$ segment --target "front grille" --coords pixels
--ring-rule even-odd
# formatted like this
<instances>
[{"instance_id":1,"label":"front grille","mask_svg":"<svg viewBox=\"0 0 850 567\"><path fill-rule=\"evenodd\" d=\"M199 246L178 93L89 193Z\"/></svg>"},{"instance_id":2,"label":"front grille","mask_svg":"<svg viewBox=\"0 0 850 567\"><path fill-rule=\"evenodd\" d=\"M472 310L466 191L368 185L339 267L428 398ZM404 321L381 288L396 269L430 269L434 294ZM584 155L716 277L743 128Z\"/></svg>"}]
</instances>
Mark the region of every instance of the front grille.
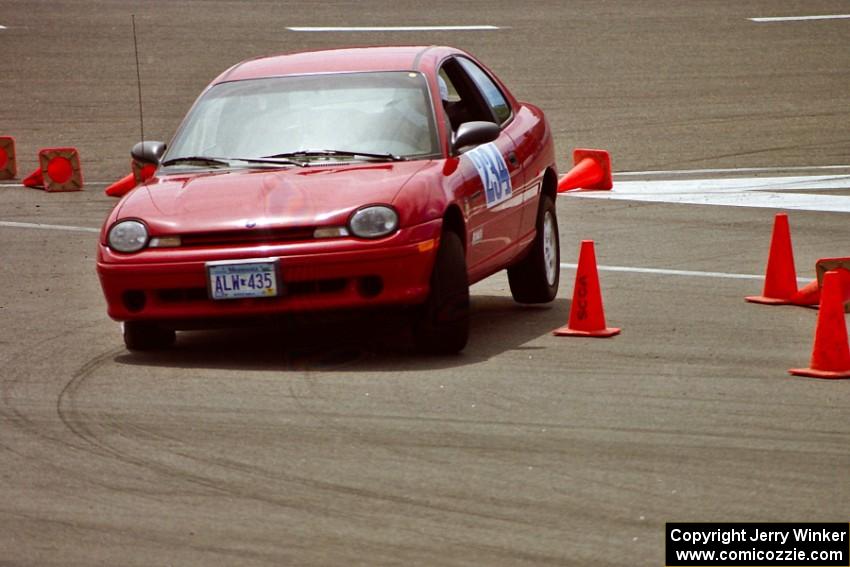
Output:
<instances>
[{"instance_id":1,"label":"front grille","mask_svg":"<svg viewBox=\"0 0 850 567\"><path fill-rule=\"evenodd\" d=\"M249 244L263 244L270 245L285 242L312 240L315 227L296 227L292 228L251 229L185 234L181 235L181 242L183 247L202 246L229 246Z\"/></svg>"},{"instance_id":2,"label":"front grille","mask_svg":"<svg viewBox=\"0 0 850 567\"><path fill-rule=\"evenodd\" d=\"M343 291L347 285L347 280L342 278L324 280L308 281L290 282L286 284L285 295L301 295L321 293L335 293Z\"/></svg>"},{"instance_id":3,"label":"front grille","mask_svg":"<svg viewBox=\"0 0 850 567\"><path fill-rule=\"evenodd\" d=\"M164 303L181 303L206 300L208 297L207 288L177 288L175 289L161 289L156 291L157 296L160 301Z\"/></svg>"},{"instance_id":4,"label":"front grille","mask_svg":"<svg viewBox=\"0 0 850 567\"><path fill-rule=\"evenodd\" d=\"M344 291L348 283L348 279L342 278L333 279L287 282L285 284L283 296L287 297L314 294L321 294L338 293ZM209 300L207 289L203 287L194 287L190 288L172 288L155 290L156 296L161 303L182 303L204 301Z\"/></svg>"}]
</instances>

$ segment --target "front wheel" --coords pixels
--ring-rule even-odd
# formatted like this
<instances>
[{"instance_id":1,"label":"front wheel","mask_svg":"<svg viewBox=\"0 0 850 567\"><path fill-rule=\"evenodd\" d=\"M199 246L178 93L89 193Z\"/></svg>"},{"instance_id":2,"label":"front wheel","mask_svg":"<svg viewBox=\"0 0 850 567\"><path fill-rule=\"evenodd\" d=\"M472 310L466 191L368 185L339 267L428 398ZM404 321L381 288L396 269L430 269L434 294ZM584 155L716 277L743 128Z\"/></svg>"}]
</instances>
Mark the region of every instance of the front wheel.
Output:
<instances>
[{"instance_id":1,"label":"front wheel","mask_svg":"<svg viewBox=\"0 0 850 567\"><path fill-rule=\"evenodd\" d=\"M414 334L417 346L422 351L434 354L455 354L465 347L468 339L469 321L469 289L465 253L460 237L455 232L445 232L441 238L430 282L430 292L425 304L418 309L414 326Z\"/></svg>"},{"instance_id":2,"label":"front wheel","mask_svg":"<svg viewBox=\"0 0 850 567\"><path fill-rule=\"evenodd\" d=\"M176 339L176 334L174 330L162 327L154 323L143 321L128 321L123 323L123 335L126 348L131 351L148 351L168 348L173 345Z\"/></svg>"},{"instance_id":3,"label":"front wheel","mask_svg":"<svg viewBox=\"0 0 850 567\"><path fill-rule=\"evenodd\" d=\"M516 302L530 304L551 302L556 296L559 284L560 264L559 235L554 201L547 195L541 195L536 226L536 236L526 257L518 263L508 269L508 276L511 293Z\"/></svg>"}]
</instances>

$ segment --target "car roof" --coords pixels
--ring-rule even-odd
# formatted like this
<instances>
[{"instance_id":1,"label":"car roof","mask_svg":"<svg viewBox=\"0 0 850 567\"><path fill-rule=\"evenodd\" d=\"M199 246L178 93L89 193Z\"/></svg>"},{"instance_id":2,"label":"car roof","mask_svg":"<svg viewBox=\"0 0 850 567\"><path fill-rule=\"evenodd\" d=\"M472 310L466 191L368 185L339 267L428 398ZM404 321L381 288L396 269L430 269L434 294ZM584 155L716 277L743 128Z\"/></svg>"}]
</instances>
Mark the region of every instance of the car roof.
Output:
<instances>
[{"instance_id":1,"label":"car roof","mask_svg":"<svg viewBox=\"0 0 850 567\"><path fill-rule=\"evenodd\" d=\"M256 58L240 62L220 75L213 83L280 76L325 73L333 73L426 70L433 69L434 62L450 54L463 52L454 48L433 46L384 46L382 47L361 47L303 52Z\"/></svg>"}]
</instances>

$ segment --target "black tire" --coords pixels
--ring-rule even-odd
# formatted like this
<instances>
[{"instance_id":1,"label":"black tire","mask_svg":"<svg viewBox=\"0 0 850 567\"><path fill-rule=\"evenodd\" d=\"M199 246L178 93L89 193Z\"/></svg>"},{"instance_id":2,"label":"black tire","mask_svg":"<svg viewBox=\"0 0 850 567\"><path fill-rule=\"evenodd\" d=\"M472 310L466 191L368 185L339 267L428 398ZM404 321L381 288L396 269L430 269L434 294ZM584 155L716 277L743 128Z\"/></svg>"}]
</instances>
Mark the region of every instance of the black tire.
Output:
<instances>
[{"instance_id":1,"label":"black tire","mask_svg":"<svg viewBox=\"0 0 850 567\"><path fill-rule=\"evenodd\" d=\"M430 281L430 292L427 300L418 310L414 327L414 336L419 350L433 354L453 354L462 350L467 344L469 328L469 289L465 253L460 237L455 232L444 232L441 239Z\"/></svg>"},{"instance_id":2,"label":"black tire","mask_svg":"<svg viewBox=\"0 0 850 567\"><path fill-rule=\"evenodd\" d=\"M165 328L153 323L142 321L128 321L123 323L123 335L126 348L131 351L148 351L168 348L173 345L176 339L176 334L173 329Z\"/></svg>"},{"instance_id":3,"label":"black tire","mask_svg":"<svg viewBox=\"0 0 850 567\"><path fill-rule=\"evenodd\" d=\"M508 276L511 293L515 301L528 304L547 303L555 299L559 287L560 264L559 238L556 211L553 199L545 194L541 195L536 224L536 236L526 256L519 262L508 269Z\"/></svg>"}]
</instances>

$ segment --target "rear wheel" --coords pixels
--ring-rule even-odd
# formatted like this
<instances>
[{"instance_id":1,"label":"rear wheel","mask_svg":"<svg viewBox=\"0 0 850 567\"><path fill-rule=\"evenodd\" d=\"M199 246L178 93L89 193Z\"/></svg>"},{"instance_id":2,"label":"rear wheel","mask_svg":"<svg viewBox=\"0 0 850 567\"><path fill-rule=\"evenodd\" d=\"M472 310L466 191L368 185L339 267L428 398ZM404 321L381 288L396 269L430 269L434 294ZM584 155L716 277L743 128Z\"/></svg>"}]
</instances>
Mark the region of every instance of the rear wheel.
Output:
<instances>
[{"instance_id":1,"label":"rear wheel","mask_svg":"<svg viewBox=\"0 0 850 567\"><path fill-rule=\"evenodd\" d=\"M551 302L556 296L559 284L560 264L559 235L554 201L547 195L541 195L536 226L536 236L526 257L521 261L508 269L508 276L511 293L515 301L530 304Z\"/></svg>"},{"instance_id":2,"label":"rear wheel","mask_svg":"<svg viewBox=\"0 0 850 567\"><path fill-rule=\"evenodd\" d=\"M430 293L424 305L419 308L414 326L414 333L417 346L422 351L435 354L452 354L464 349L468 339L469 319L469 289L464 247L459 236L453 232L444 232L441 239L430 281Z\"/></svg>"},{"instance_id":3,"label":"rear wheel","mask_svg":"<svg viewBox=\"0 0 850 567\"><path fill-rule=\"evenodd\" d=\"M162 327L154 323L143 321L128 321L123 323L123 335L126 348L131 351L147 351L167 348L173 345L176 339L176 334L174 330Z\"/></svg>"}]
</instances>

